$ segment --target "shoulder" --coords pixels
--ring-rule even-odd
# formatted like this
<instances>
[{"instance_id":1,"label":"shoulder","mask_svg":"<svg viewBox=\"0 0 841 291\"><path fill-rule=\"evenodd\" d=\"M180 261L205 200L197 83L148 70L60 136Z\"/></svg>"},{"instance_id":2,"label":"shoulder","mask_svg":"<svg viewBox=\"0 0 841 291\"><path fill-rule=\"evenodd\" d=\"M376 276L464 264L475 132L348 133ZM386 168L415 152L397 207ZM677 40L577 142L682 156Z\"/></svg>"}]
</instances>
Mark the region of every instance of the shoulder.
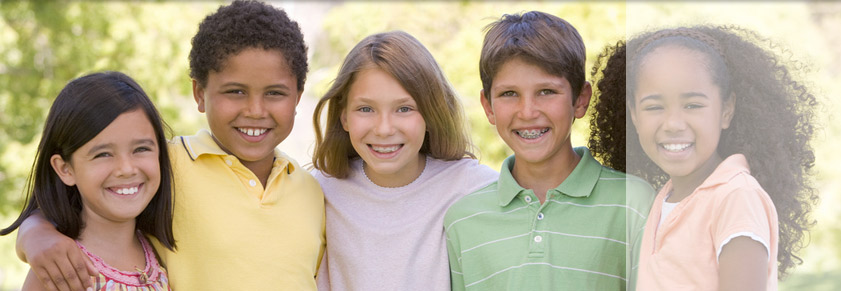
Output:
<instances>
[{"instance_id":1,"label":"shoulder","mask_svg":"<svg viewBox=\"0 0 841 291\"><path fill-rule=\"evenodd\" d=\"M619 201L631 209L642 217L646 217L656 196L656 192L648 182L638 177L603 166L601 166L601 170L599 174L599 179L596 187L598 192L607 192L612 194L621 193L623 197L624 201Z\"/></svg>"},{"instance_id":2,"label":"shoulder","mask_svg":"<svg viewBox=\"0 0 841 291\"><path fill-rule=\"evenodd\" d=\"M189 159L189 154L185 147L184 140L184 136L176 136L169 140L168 140L166 145L169 152L170 158L174 160L181 159Z\"/></svg>"},{"instance_id":3,"label":"shoulder","mask_svg":"<svg viewBox=\"0 0 841 291\"><path fill-rule=\"evenodd\" d=\"M495 181L482 187L481 187L456 201L447 211L444 218L446 230L449 231L449 227L453 223L462 219L484 211L488 211L499 208L498 203L499 199L498 190L498 185L497 181Z\"/></svg>"},{"instance_id":4,"label":"shoulder","mask_svg":"<svg viewBox=\"0 0 841 291\"><path fill-rule=\"evenodd\" d=\"M457 160L446 161L433 158L428 158L429 168L434 171L443 172L448 172L465 173L470 175L487 176L489 175L496 176L498 173L489 167L478 162L478 160L470 158L464 158Z\"/></svg>"},{"instance_id":5,"label":"shoulder","mask_svg":"<svg viewBox=\"0 0 841 291\"><path fill-rule=\"evenodd\" d=\"M602 187L614 188L619 189L623 189L629 199L653 201L656 194L652 186L646 181L639 177L615 170L611 168L598 164L601 168L599 175L599 180L597 184ZM596 160L595 163L599 163Z\"/></svg>"},{"instance_id":6,"label":"shoulder","mask_svg":"<svg viewBox=\"0 0 841 291\"><path fill-rule=\"evenodd\" d=\"M447 161L429 158L427 167L424 171L431 171L427 176L427 181L436 184L446 184L448 188L465 194L473 192L481 187L485 186L499 178L499 173L487 166L480 164L477 160L468 158L457 160Z\"/></svg>"},{"instance_id":7,"label":"shoulder","mask_svg":"<svg viewBox=\"0 0 841 291\"><path fill-rule=\"evenodd\" d=\"M753 176L746 172L742 172L733 176L726 182L711 188L710 191L717 205L730 204L767 204L774 205L770 197Z\"/></svg>"},{"instance_id":8,"label":"shoulder","mask_svg":"<svg viewBox=\"0 0 841 291\"><path fill-rule=\"evenodd\" d=\"M286 171L290 180L287 182L302 183L307 187L311 187L310 190L314 190L314 187L319 187L316 189L320 190L319 184L310 172L300 165L296 160L279 150L275 150L275 160L272 171ZM294 184L298 186L302 184Z\"/></svg>"},{"instance_id":9,"label":"shoulder","mask_svg":"<svg viewBox=\"0 0 841 291\"><path fill-rule=\"evenodd\" d=\"M453 178L470 178L476 180L483 180L494 179L498 177L498 172L485 165L479 163L478 160L467 158L457 160L447 161L432 158L428 158L428 162L427 169L438 175L447 175Z\"/></svg>"}]
</instances>

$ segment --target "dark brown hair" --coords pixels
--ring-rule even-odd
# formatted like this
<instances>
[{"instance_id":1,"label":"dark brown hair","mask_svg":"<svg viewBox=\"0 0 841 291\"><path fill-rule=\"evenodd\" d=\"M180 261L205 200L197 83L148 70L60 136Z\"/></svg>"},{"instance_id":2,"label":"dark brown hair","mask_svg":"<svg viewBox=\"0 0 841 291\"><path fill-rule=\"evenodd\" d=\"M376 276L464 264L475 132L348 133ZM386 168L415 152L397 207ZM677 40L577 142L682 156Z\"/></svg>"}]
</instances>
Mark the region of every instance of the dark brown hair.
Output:
<instances>
[{"instance_id":1,"label":"dark brown hair","mask_svg":"<svg viewBox=\"0 0 841 291\"><path fill-rule=\"evenodd\" d=\"M556 16L537 11L533 11L517 15L504 14L501 19L488 25L482 48L479 65L479 72L486 98L489 98L493 79L503 64L514 58L520 58L525 61L541 68L550 74L566 78L572 87L573 103L577 99L585 83L585 69L586 53L583 41L576 29L568 22Z\"/></svg>"},{"instance_id":2,"label":"dark brown hair","mask_svg":"<svg viewBox=\"0 0 841 291\"><path fill-rule=\"evenodd\" d=\"M40 210L47 220L53 223L58 231L71 238L77 238L84 224L81 216L82 202L78 188L64 184L50 164L51 157L57 153L63 160L70 161L73 153L96 136L119 116L124 113L136 110L142 110L153 127L158 148L161 180L160 185L154 197L136 219L137 229L158 239L162 245L170 249L175 249L175 241L172 231L172 199L173 179L165 132L168 129L151 101L143 90L133 79L119 72L104 72L87 75L71 81L64 87L55 100L47 117L33 167L26 185L26 206L20 215L11 226L0 231L0 235L5 235L17 229L23 221L35 211Z\"/></svg>"},{"instance_id":3,"label":"dark brown hair","mask_svg":"<svg viewBox=\"0 0 841 291\"><path fill-rule=\"evenodd\" d=\"M628 104L633 104L632 90L636 85L635 72L646 55L663 45L675 45L703 54L713 81L720 89L723 101L733 98L735 109L730 127L722 132L717 151L724 157L739 153L743 154L749 163L752 175L769 195L778 213L780 232L779 252L777 257L779 274L782 278L791 267L803 262L795 253L802 249L809 227L814 224L809 215L818 198L815 188L811 185L810 178L815 160L814 152L810 142L813 135L817 102L815 96L794 76L802 66L784 57L790 54L751 31L731 26L696 26L646 33L607 49L600 57L600 64L606 60L605 67L594 67L594 75L601 71L603 77L598 83L591 129L590 145L594 155L602 157L605 165L642 177L659 189L669 177L648 158L643 151L628 113ZM762 46L782 51L775 54ZM623 77L626 73L626 61L628 81L627 86Z\"/></svg>"}]
</instances>

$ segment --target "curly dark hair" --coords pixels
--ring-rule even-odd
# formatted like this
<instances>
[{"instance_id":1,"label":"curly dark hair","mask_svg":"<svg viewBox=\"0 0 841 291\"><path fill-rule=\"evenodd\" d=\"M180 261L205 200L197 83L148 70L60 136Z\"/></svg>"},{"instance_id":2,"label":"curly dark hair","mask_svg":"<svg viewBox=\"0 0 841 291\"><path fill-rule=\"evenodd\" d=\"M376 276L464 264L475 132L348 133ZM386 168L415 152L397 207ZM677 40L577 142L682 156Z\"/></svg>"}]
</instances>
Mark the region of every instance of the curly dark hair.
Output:
<instances>
[{"instance_id":1,"label":"curly dark hair","mask_svg":"<svg viewBox=\"0 0 841 291\"><path fill-rule=\"evenodd\" d=\"M260 48L268 50L279 50L283 55L287 63L296 77L299 92L303 90L308 70L307 57L307 48L298 24L290 19L284 11L262 2L237 0L226 6L222 6L214 13L206 17L199 25L199 29L192 41L192 47L189 55L190 69L190 77L198 81L202 87L206 86L210 70L220 71L226 59L248 48Z\"/></svg>"},{"instance_id":2,"label":"curly dark hair","mask_svg":"<svg viewBox=\"0 0 841 291\"><path fill-rule=\"evenodd\" d=\"M815 160L814 152L810 142L815 130L813 123L818 102L795 74L802 71L803 65L790 59L790 53L752 31L733 26L695 26L693 27L644 33L624 43L620 42L605 49L592 72L594 78L602 76L597 85L589 144L594 155L600 158L606 165L643 178L659 189L670 178L646 156L641 147L628 111L628 99L636 84L634 78L640 59L655 48L666 44L677 45L697 51L707 56L713 80L720 89L722 98L734 98L735 112L729 128L722 132L718 152L724 157L739 153L744 154L750 165L751 173L773 200L779 219L780 243L777 257L779 276L784 277L789 269L803 262L796 254L807 242L808 229L815 223L809 215L818 198L817 192L810 182ZM673 32L678 30L704 36L705 40ZM626 64L631 73L626 75Z\"/></svg>"}]
</instances>

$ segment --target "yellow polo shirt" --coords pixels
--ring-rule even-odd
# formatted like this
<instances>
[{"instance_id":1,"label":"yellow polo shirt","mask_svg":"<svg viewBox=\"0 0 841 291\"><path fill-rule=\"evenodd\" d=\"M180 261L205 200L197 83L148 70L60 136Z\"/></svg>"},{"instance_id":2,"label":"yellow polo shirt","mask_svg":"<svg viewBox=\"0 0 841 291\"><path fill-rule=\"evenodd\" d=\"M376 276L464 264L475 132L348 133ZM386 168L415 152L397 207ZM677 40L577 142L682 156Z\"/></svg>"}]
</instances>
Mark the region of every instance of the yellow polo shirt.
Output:
<instances>
[{"instance_id":1,"label":"yellow polo shirt","mask_svg":"<svg viewBox=\"0 0 841 291\"><path fill-rule=\"evenodd\" d=\"M175 253L164 248L154 240L158 251L169 272L171 286L175 290L316 290L314 278L325 245L324 228L324 200L322 191L316 180L293 160L277 149L275 159L265 190L257 177L234 156L227 154L216 144L208 131L202 129L194 136L177 136L168 144L175 174L173 230L177 245Z\"/></svg>"}]
</instances>

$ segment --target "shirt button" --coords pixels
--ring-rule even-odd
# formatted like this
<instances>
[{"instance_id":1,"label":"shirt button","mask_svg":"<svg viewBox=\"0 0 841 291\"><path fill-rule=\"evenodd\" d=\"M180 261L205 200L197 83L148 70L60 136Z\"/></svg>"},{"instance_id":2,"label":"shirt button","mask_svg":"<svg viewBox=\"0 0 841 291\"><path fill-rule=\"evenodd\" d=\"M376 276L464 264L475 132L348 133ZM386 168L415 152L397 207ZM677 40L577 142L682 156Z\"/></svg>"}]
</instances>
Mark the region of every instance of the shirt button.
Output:
<instances>
[{"instance_id":1,"label":"shirt button","mask_svg":"<svg viewBox=\"0 0 841 291\"><path fill-rule=\"evenodd\" d=\"M526 196L525 199L526 202L529 203L533 200L532 199L530 196Z\"/></svg>"},{"instance_id":2,"label":"shirt button","mask_svg":"<svg viewBox=\"0 0 841 291\"><path fill-rule=\"evenodd\" d=\"M534 237L534 241L537 243L540 243L542 240L542 236L539 235Z\"/></svg>"},{"instance_id":3,"label":"shirt button","mask_svg":"<svg viewBox=\"0 0 841 291\"><path fill-rule=\"evenodd\" d=\"M231 160L227 160L225 161L228 166L231 166L232 165L232 161Z\"/></svg>"},{"instance_id":4,"label":"shirt button","mask_svg":"<svg viewBox=\"0 0 841 291\"><path fill-rule=\"evenodd\" d=\"M257 186L255 185L257 184L255 180L251 179L253 180L249 180L249 185L253 187L253 186Z\"/></svg>"},{"instance_id":5,"label":"shirt button","mask_svg":"<svg viewBox=\"0 0 841 291\"><path fill-rule=\"evenodd\" d=\"M544 216L544 215L543 213L539 213L537 216L538 221L539 220L543 220Z\"/></svg>"}]
</instances>

